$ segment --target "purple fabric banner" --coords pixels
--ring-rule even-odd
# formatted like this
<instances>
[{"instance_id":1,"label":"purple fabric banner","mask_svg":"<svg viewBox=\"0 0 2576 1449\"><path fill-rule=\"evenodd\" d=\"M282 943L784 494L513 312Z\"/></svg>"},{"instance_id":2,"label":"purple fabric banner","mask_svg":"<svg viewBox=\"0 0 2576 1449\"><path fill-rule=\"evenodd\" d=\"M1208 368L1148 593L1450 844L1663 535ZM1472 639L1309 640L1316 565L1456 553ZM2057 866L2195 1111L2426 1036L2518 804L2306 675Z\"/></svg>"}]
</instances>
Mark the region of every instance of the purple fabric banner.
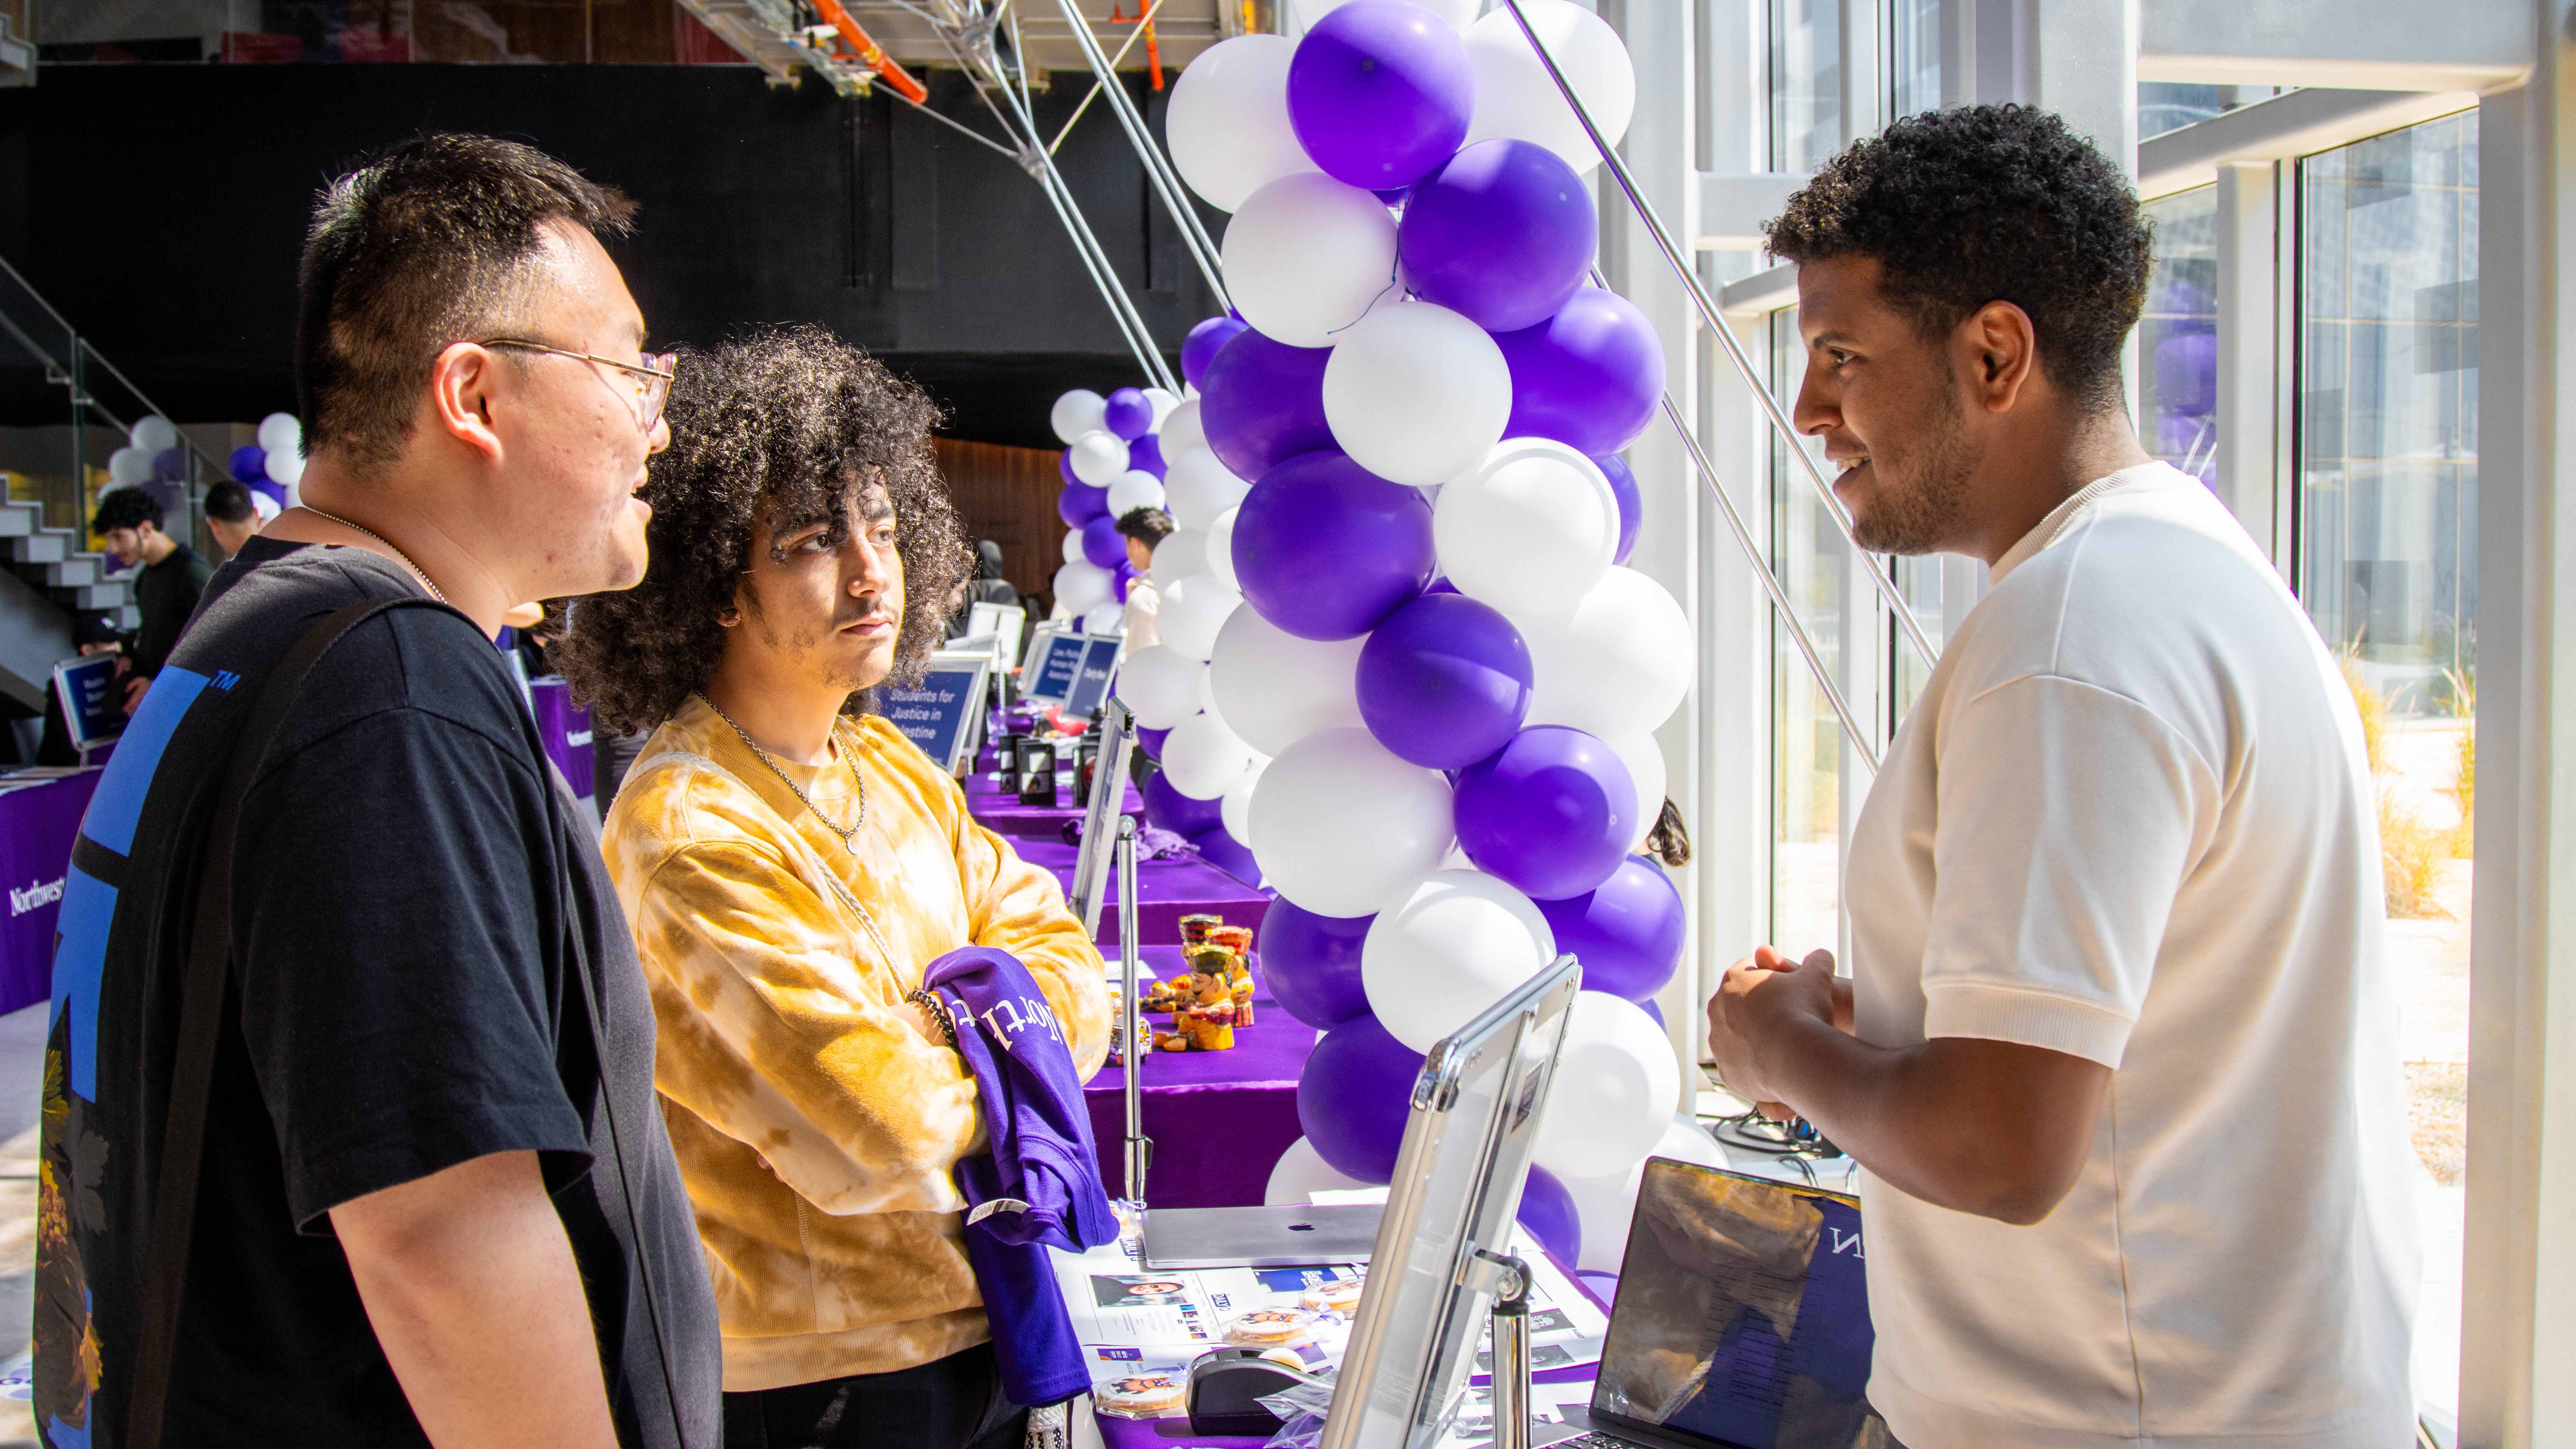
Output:
<instances>
[{"instance_id":1,"label":"purple fabric banner","mask_svg":"<svg viewBox=\"0 0 2576 1449\"><path fill-rule=\"evenodd\" d=\"M71 848L101 771L93 768L73 775L0 793L0 883L8 888L8 914L0 929L0 1012L14 1011L49 997L56 924Z\"/></svg>"},{"instance_id":2,"label":"purple fabric banner","mask_svg":"<svg viewBox=\"0 0 2576 1449\"><path fill-rule=\"evenodd\" d=\"M588 800L594 792L593 728L589 709L574 703L569 685L559 677L549 676L530 681L531 706L546 748L577 796Z\"/></svg>"}]
</instances>

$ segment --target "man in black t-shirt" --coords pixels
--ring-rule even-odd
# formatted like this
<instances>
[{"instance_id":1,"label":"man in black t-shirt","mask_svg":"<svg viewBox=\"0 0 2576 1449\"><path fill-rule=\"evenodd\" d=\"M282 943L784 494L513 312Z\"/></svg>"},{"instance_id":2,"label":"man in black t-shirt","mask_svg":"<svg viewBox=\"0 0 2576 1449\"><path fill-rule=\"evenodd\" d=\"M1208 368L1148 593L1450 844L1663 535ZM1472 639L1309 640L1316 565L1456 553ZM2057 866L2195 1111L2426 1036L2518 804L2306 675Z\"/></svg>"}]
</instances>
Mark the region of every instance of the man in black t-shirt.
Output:
<instances>
[{"instance_id":1,"label":"man in black t-shirt","mask_svg":"<svg viewBox=\"0 0 2576 1449\"><path fill-rule=\"evenodd\" d=\"M212 566L194 550L161 530L165 510L157 497L142 487L127 486L102 494L91 525L119 566L137 568L133 586L140 625L124 643L126 661L122 669L125 713L131 715L190 619L212 574Z\"/></svg>"},{"instance_id":2,"label":"man in black t-shirt","mask_svg":"<svg viewBox=\"0 0 2576 1449\"><path fill-rule=\"evenodd\" d=\"M217 575L198 619L161 669L98 788L74 851L57 946L43 1101L34 1375L36 1428L53 1449L130 1444L153 1226L197 871L242 721L276 663L313 622L354 601L430 597L355 628L321 659L251 781L234 850L228 994L218 1032L162 1440L168 1446L489 1444L718 1449L719 1340L703 1259L652 1088L652 1009L594 842L544 758L495 635L513 602L631 587L643 570L643 462L669 438L658 416L669 364L641 353L642 320L596 234L623 232L632 205L532 149L479 137L429 136L397 146L323 196L303 260L298 399L311 443L304 497Z\"/></svg>"}]
</instances>

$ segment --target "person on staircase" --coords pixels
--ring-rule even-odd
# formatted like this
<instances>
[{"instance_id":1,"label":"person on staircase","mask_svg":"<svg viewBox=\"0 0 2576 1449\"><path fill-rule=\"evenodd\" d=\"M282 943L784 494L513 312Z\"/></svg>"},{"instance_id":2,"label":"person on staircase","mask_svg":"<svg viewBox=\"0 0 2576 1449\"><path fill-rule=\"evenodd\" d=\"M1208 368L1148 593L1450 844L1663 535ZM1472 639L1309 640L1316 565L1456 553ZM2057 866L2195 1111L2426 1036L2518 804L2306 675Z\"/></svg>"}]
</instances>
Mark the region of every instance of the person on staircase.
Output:
<instances>
[{"instance_id":1,"label":"person on staircase","mask_svg":"<svg viewBox=\"0 0 2576 1449\"><path fill-rule=\"evenodd\" d=\"M144 488L127 486L102 494L91 524L119 568L135 568L134 591L139 626L123 640L123 663L120 669L125 712L131 716L183 632L213 572L213 566L188 545L162 531L164 508L156 496Z\"/></svg>"}]
</instances>

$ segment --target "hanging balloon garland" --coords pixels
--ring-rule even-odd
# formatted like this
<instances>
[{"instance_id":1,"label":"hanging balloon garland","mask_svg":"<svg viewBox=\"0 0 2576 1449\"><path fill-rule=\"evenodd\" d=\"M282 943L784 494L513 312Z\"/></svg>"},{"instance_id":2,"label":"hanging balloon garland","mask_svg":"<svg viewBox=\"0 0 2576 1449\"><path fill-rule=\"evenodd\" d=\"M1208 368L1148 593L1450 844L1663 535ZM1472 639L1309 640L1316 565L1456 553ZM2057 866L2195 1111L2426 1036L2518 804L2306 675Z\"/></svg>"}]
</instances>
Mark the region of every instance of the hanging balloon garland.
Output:
<instances>
[{"instance_id":1,"label":"hanging balloon garland","mask_svg":"<svg viewBox=\"0 0 2576 1449\"><path fill-rule=\"evenodd\" d=\"M1268 984L1285 1010L1322 1031L1298 1086L1302 1137L1273 1168L1271 1201L1389 1179L1423 1052L1565 950L1585 965L1522 1216L1566 1260L1615 1269L1641 1159L1695 1146L1673 1120L1680 1073L1650 1000L1678 967L1685 917L1670 878L1636 851L1664 802L1664 767L1652 735L1688 692L1695 639L1678 602L1625 563L1639 531L1639 489L1620 453L1651 420L1665 383L1662 343L1638 308L1587 281L1597 246L1591 144L1508 11L1470 22L1473 5L1350 0L1321 15L1302 39L1247 35L1210 48L1176 83L1167 124L1177 168L1199 196L1232 215L1220 251L1238 316L1201 323L1181 357L1197 396L1173 411L1162 436L1167 504L1181 529L1155 557L1164 639L1125 662L1118 690L1145 730L1166 731L1161 780L1176 802L1216 802L1218 831L1242 843L1277 896L1258 938ZM1569 0L1522 0L1531 22L1615 144L1633 107L1634 75L1616 32ZM1100 456L1067 464L1086 482L1116 461L1060 403L1058 432Z\"/></svg>"},{"instance_id":2,"label":"hanging balloon garland","mask_svg":"<svg viewBox=\"0 0 2576 1449\"><path fill-rule=\"evenodd\" d=\"M1056 597L1088 633L1118 633L1122 609L1134 573L1117 520L1136 509L1166 507L1168 455L1163 445L1164 429L1183 400L1163 389L1125 387L1106 395L1079 388L1060 395L1051 409L1050 427L1067 446L1059 461L1064 485L1058 504L1058 515L1069 531L1063 542L1063 563L1052 580Z\"/></svg>"}]
</instances>

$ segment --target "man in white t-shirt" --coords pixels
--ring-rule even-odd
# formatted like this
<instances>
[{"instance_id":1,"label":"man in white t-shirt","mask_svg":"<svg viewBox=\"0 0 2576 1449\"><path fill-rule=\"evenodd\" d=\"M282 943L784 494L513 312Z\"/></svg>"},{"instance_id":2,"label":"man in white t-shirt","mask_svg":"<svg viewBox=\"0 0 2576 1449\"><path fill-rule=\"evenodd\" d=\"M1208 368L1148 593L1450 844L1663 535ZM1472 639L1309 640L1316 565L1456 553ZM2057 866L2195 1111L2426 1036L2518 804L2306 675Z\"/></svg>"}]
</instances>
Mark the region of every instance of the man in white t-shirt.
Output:
<instances>
[{"instance_id":1,"label":"man in white t-shirt","mask_svg":"<svg viewBox=\"0 0 2576 1449\"><path fill-rule=\"evenodd\" d=\"M1795 962L1767 946L1729 972L1708 1010L1712 1059L1730 1088L1807 1118L1861 1164L1875 1358L1869 1397L1909 1449L2029 1445L2404 1449L2413 1423L2408 1357L2416 1266L2374 807L2354 708L2334 660L2265 557L2206 487L2144 453L2119 395L2119 353L2147 291L2151 237L2125 177L2052 115L2017 107L1971 107L1914 117L1842 153L1770 224L1770 250L1797 263L1808 365L1796 421L1822 440L1863 546L1890 553L1962 552L1990 565L1991 591L1959 626L1888 752L1849 842L1850 981L1821 950Z\"/></svg>"}]
</instances>

